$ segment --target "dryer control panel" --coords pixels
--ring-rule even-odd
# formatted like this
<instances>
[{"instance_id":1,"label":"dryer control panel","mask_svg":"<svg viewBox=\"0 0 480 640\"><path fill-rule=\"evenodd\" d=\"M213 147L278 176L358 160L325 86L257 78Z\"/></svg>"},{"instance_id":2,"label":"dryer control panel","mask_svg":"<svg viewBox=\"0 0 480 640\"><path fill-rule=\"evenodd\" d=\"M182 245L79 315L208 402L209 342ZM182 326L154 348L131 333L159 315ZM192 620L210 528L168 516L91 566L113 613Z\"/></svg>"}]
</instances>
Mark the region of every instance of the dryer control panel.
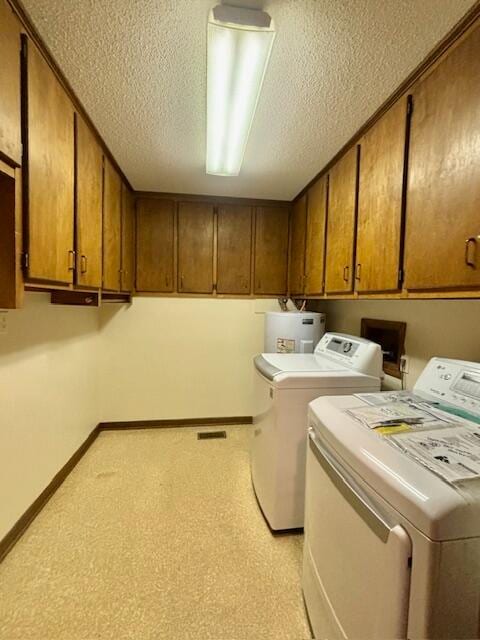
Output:
<instances>
[{"instance_id":1,"label":"dryer control panel","mask_svg":"<svg viewBox=\"0 0 480 640\"><path fill-rule=\"evenodd\" d=\"M362 373L378 377L382 377L383 356L380 345L366 339L344 334L330 333L326 333L322 338L315 349L315 354L342 364L350 369L356 370Z\"/></svg>"},{"instance_id":2,"label":"dryer control panel","mask_svg":"<svg viewBox=\"0 0 480 640\"><path fill-rule=\"evenodd\" d=\"M480 363L440 358L432 358L418 379L413 392L432 401L450 404L475 415L480 416Z\"/></svg>"}]
</instances>

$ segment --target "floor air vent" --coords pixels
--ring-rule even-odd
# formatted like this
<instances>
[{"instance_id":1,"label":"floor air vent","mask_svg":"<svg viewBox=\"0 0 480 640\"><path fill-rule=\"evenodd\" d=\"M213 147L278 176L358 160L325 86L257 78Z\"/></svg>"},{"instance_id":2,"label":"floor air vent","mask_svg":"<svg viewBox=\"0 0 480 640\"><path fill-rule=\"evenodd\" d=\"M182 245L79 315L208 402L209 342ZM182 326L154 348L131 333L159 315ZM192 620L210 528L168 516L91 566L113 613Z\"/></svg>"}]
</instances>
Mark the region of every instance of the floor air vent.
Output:
<instances>
[{"instance_id":1,"label":"floor air vent","mask_svg":"<svg viewBox=\"0 0 480 640\"><path fill-rule=\"evenodd\" d=\"M225 438L227 437L226 432L227 431L213 431L209 432L198 432L197 435L198 440L208 439L212 439Z\"/></svg>"}]
</instances>

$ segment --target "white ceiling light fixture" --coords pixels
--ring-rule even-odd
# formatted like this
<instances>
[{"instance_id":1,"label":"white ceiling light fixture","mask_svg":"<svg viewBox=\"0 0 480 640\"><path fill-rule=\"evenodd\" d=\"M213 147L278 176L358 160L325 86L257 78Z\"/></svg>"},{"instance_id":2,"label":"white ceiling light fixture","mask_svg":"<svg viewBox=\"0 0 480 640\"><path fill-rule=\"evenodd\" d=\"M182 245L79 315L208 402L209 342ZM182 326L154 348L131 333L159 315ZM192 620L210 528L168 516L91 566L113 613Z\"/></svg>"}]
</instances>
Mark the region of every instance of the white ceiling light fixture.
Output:
<instances>
[{"instance_id":1,"label":"white ceiling light fixture","mask_svg":"<svg viewBox=\"0 0 480 640\"><path fill-rule=\"evenodd\" d=\"M246 146L275 36L272 20L268 14L262 11L223 5L219 5L210 11L208 23L207 86L207 137L206 170L208 174L224 176L238 176L242 164Z\"/></svg>"}]
</instances>

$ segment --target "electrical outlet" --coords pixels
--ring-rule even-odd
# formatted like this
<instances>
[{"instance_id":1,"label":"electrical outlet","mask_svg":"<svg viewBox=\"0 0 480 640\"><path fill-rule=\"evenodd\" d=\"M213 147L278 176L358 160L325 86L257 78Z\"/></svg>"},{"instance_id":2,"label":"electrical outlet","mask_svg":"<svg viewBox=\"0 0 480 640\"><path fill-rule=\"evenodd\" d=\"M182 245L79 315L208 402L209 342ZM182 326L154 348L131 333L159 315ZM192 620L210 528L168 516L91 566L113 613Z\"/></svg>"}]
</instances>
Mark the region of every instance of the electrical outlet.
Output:
<instances>
[{"instance_id":1,"label":"electrical outlet","mask_svg":"<svg viewBox=\"0 0 480 640\"><path fill-rule=\"evenodd\" d=\"M5 334L7 333L8 325L8 316L6 311L0 311L0 334Z\"/></svg>"},{"instance_id":2,"label":"electrical outlet","mask_svg":"<svg viewBox=\"0 0 480 640\"><path fill-rule=\"evenodd\" d=\"M402 373L407 374L409 373L409 369L410 361L409 357L406 355L402 355L400 359L400 369Z\"/></svg>"}]
</instances>

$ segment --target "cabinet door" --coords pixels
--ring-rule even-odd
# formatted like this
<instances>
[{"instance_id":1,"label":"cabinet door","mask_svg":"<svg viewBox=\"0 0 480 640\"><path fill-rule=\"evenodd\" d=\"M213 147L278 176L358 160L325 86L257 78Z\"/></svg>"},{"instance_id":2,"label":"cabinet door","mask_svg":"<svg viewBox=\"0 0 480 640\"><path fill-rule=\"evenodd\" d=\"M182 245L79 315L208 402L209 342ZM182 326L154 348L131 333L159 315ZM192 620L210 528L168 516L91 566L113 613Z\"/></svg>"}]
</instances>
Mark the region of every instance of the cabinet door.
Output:
<instances>
[{"instance_id":1,"label":"cabinet door","mask_svg":"<svg viewBox=\"0 0 480 640\"><path fill-rule=\"evenodd\" d=\"M252 244L252 207L237 205L224 205L218 208L217 231L217 292L223 294L249 294L251 290L251 266Z\"/></svg>"},{"instance_id":2,"label":"cabinet door","mask_svg":"<svg viewBox=\"0 0 480 640\"><path fill-rule=\"evenodd\" d=\"M76 113L75 118L75 191L76 259L77 264L76 275L76 285L97 288L102 287L102 218L103 196L103 153L92 132L82 118Z\"/></svg>"},{"instance_id":3,"label":"cabinet door","mask_svg":"<svg viewBox=\"0 0 480 640\"><path fill-rule=\"evenodd\" d=\"M122 183L122 222L121 226L122 230L121 265L121 290L124 292L132 292L134 288L135 262L135 211L133 193Z\"/></svg>"},{"instance_id":4,"label":"cabinet door","mask_svg":"<svg viewBox=\"0 0 480 640\"><path fill-rule=\"evenodd\" d=\"M303 295L304 291L305 277L305 253L306 231L307 196L305 195L293 205L291 219L291 226L290 230L291 238L290 266L289 271L289 291L291 295Z\"/></svg>"},{"instance_id":5,"label":"cabinet door","mask_svg":"<svg viewBox=\"0 0 480 640\"><path fill-rule=\"evenodd\" d=\"M17 164L21 165L21 121L20 88L20 24L5 0L0 0L0 135L0 154Z\"/></svg>"},{"instance_id":6,"label":"cabinet door","mask_svg":"<svg viewBox=\"0 0 480 640\"><path fill-rule=\"evenodd\" d=\"M178 290L182 293L213 293L214 227L214 212L213 205L206 203L187 202L179 204L178 219Z\"/></svg>"},{"instance_id":7,"label":"cabinet door","mask_svg":"<svg viewBox=\"0 0 480 640\"><path fill-rule=\"evenodd\" d=\"M254 260L255 264L254 293L261 295L285 295L287 290L288 239L289 233L289 209L285 207L256 207L255 234L255 255Z\"/></svg>"},{"instance_id":8,"label":"cabinet door","mask_svg":"<svg viewBox=\"0 0 480 640\"><path fill-rule=\"evenodd\" d=\"M308 193L307 206L306 254L305 261L305 272L306 276L305 285L305 295L319 295L323 293L324 285L325 245L327 214L327 176L322 176L310 189Z\"/></svg>"},{"instance_id":9,"label":"cabinet door","mask_svg":"<svg viewBox=\"0 0 480 640\"><path fill-rule=\"evenodd\" d=\"M338 161L330 171L329 178L329 188L327 234L326 279L326 293L332 293L352 292L353 287L353 268L355 235L357 170L358 151L357 147L353 147Z\"/></svg>"},{"instance_id":10,"label":"cabinet door","mask_svg":"<svg viewBox=\"0 0 480 640\"><path fill-rule=\"evenodd\" d=\"M361 141L357 230L356 279L356 290L364 292L398 290L401 253L402 218L407 108L407 98L402 98L368 131Z\"/></svg>"},{"instance_id":11,"label":"cabinet door","mask_svg":"<svg viewBox=\"0 0 480 640\"><path fill-rule=\"evenodd\" d=\"M405 286L409 289L432 289L480 286L480 27L473 32L454 49L414 90L410 143L408 189L407 193Z\"/></svg>"},{"instance_id":12,"label":"cabinet door","mask_svg":"<svg viewBox=\"0 0 480 640\"><path fill-rule=\"evenodd\" d=\"M27 128L26 152L28 159L25 169L24 192L24 205L26 205L28 266L27 278L57 283L73 283L74 259L74 115L73 106L48 64L35 46L24 37L24 78L27 84L28 102L24 115Z\"/></svg>"},{"instance_id":13,"label":"cabinet door","mask_svg":"<svg viewBox=\"0 0 480 640\"><path fill-rule=\"evenodd\" d=\"M103 287L105 290L116 291L120 290L121 250L121 193L122 185L120 177L109 160L105 157L104 166L104 195L103 218Z\"/></svg>"},{"instance_id":14,"label":"cabinet door","mask_svg":"<svg viewBox=\"0 0 480 640\"><path fill-rule=\"evenodd\" d=\"M19 308L22 306L24 290L21 265L22 239L21 181L21 169L8 166L0 160L0 308L5 309Z\"/></svg>"},{"instance_id":15,"label":"cabinet door","mask_svg":"<svg viewBox=\"0 0 480 640\"><path fill-rule=\"evenodd\" d=\"M137 201L136 248L136 291L169 293L174 291L175 233L175 202L168 200L142 198Z\"/></svg>"}]
</instances>

